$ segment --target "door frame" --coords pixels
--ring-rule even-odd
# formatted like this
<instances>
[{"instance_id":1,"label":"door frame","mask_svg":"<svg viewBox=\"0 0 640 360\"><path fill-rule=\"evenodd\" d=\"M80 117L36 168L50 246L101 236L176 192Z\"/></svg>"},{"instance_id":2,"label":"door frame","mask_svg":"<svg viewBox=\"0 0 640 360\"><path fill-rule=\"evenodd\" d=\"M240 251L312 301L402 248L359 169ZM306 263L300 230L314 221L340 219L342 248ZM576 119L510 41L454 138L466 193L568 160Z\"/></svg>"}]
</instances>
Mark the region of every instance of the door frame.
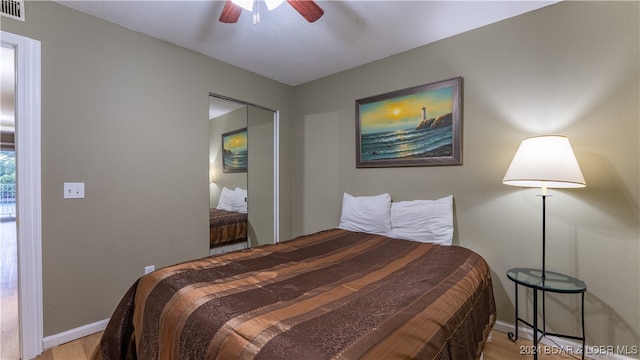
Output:
<instances>
[{"instance_id":1,"label":"door frame","mask_svg":"<svg viewBox=\"0 0 640 360\"><path fill-rule=\"evenodd\" d=\"M18 269L20 320L21 358L30 360L43 352L43 307L42 284L42 237L41 204L41 42L26 37L2 31L0 37L2 44L13 46L15 50L16 85L15 104L16 117L20 117L16 124L15 142L17 177L17 207L16 220L18 243Z\"/></svg>"}]
</instances>

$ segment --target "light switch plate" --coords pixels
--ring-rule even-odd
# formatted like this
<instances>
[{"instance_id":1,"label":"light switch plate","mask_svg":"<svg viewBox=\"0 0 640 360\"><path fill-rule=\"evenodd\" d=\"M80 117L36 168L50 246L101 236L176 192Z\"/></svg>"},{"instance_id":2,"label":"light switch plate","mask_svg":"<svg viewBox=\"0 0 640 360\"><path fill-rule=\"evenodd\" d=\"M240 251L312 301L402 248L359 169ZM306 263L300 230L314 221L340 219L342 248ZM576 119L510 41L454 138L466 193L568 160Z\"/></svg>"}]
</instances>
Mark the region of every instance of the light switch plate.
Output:
<instances>
[{"instance_id":1,"label":"light switch plate","mask_svg":"<svg viewBox=\"0 0 640 360\"><path fill-rule=\"evenodd\" d=\"M84 198L85 196L85 192L84 183L64 183L64 198L67 199L75 199Z\"/></svg>"}]
</instances>

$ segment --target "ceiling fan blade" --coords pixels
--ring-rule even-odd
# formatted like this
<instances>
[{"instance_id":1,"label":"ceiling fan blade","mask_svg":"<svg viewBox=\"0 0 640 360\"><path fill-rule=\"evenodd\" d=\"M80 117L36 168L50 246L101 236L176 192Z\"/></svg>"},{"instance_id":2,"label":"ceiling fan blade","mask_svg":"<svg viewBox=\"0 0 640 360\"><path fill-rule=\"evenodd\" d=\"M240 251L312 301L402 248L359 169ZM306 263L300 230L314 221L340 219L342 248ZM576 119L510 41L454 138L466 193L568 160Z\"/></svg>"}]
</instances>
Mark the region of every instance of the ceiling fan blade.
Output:
<instances>
[{"instance_id":1,"label":"ceiling fan blade","mask_svg":"<svg viewBox=\"0 0 640 360\"><path fill-rule=\"evenodd\" d=\"M233 4L231 0L227 0L223 8L220 16L219 21L223 23L236 23L241 15L242 8L234 4Z\"/></svg>"},{"instance_id":2,"label":"ceiling fan blade","mask_svg":"<svg viewBox=\"0 0 640 360\"><path fill-rule=\"evenodd\" d=\"M298 12L309 22L314 22L320 18L324 14L324 10L318 5L314 1L308 0L287 0L288 3Z\"/></svg>"}]
</instances>

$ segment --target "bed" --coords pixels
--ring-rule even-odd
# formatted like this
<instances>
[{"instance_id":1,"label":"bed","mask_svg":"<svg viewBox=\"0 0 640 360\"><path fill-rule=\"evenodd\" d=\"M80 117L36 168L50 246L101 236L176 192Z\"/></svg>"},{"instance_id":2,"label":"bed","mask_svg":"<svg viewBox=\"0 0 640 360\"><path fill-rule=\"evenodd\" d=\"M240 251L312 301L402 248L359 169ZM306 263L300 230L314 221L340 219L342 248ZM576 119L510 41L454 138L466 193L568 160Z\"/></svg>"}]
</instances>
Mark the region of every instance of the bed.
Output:
<instances>
[{"instance_id":1,"label":"bed","mask_svg":"<svg viewBox=\"0 0 640 360\"><path fill-rule=\"evenodd\" d=\"M210 240L209 238L210 250L219 247L239 243L247 243L248 218L247 211L247 190L237 187L233 190L223 187L216 208L210 208Z\"/></svg>"},{"instance_id":2,"label":"bed","mask_svg":"<svg viewBox=\"0 0 640 360\"><path fill-rule=\"evenodd\" d=\"M381 235L358 232L335 228L271 245L199 259L160 269L141 278L133 284L116 309L93 356L94 359L325 359L478 359L495 321L495 307L489 267L480 255L466 248L396 239Z\"/></svg>"},{"instance_id":3,"label":"bed","mask_svg":"<svg viewBox=\"0 0 640 360\"><path fill-rule=\"evenodd\" d=\"M213 248L247 241L247 223L248 215L246 213L210 208L210 248Z\"/></svg>"},{"instance_id":4,"label":"bed","mask_svg":"<svg viewBox=\"0 0 640 360\"><path fill-rule=\"evenodd\" d=\"M275 244L203 258L160 269L136 280L117 306L92 359L373 359L427 359L454 360L479 359L495 321L495 306L489 266L480 255L466 248L452 245L453 229L453 197L449 196L440 199L392 202L389 194L356 197L344 193L339 227Z\"/></svg>"}]
</instances>

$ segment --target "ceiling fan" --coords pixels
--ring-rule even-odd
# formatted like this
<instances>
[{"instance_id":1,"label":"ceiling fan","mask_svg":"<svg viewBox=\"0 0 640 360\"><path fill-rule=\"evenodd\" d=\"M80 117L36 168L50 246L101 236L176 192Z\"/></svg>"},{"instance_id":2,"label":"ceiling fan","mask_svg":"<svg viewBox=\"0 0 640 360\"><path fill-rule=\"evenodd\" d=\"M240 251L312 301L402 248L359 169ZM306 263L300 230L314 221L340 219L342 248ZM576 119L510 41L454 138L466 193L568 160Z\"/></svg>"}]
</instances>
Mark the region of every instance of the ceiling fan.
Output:
<instances>
[{"instance_id":1,"label":"ceiling fan","mask_svg":"<svg viewBox=\"0 0 640 360\"><path fill-rule=\"evenodd\" d=\"M225 23L237 23L243 8L254 12L254 0L227 0L223 8L219 21ZM314 22L320 18L324 13L323 9L312 0L286 0L292 7L310 23ZM284 0L264 0L268 10L272 10L283 2Z\"/></svg>"}]
</instances>

